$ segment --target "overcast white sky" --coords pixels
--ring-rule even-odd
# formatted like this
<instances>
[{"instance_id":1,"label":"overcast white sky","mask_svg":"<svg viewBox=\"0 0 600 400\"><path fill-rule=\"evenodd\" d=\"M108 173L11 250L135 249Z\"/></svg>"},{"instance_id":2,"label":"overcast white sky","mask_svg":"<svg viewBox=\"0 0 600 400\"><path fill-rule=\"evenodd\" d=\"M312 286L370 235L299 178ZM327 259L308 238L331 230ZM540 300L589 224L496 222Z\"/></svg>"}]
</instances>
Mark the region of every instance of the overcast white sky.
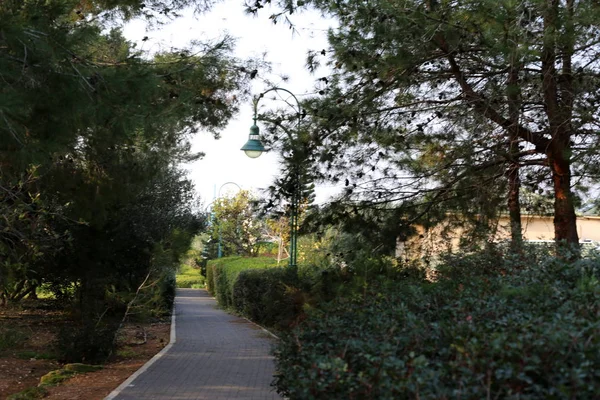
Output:
<instances>
[{"instance_id":1,"label":"overcast white sky","mask_svg":"<svg viewBox=\"0 0 600 400\"><path fill-rule=\"evenodd\" d=\"M272 63L272 75L266 78L277 83L277 75L289 75L289 81L278 84L298 95L312 91L316 76L312 76L306 71L305 64L307 49L318 50L327 48L326 30L333 23L324 19L317 12L307 12L300 15L294 15L295 33L282 23L274 24L269 19L270 11L265 9L256 17L245 14L242 0L225 0L206 15L194 16L192 12L185 12L183 17L156 30L147 31L144 21L134 21L125 26L124 33L129 40L139 43L139 47L152 52L173 47L183 47L192 40L205 40L221 36L225 31L237 39L236 56L240 58L259 57L266 52L266 60ZM190 176L205 205L209 203L222 186L221 195L235 193L236 185L222 185L232 181L244 189L255 190L269 186L278 171L278 158L276 153L267 153L256 159L249 159L240 149L247 139L252 120L252 107L249 101L223 132L219 140L215 140L206 132L200 132L193 141L193 150L207 153L203 159L189 166ZM317 188L317 202L321 202L334 192L333 188ZM256 95L269 87L257 79L253 91ZM145 42L140 41L146 36L150 39Z\"/></svg>"}]
</instances>

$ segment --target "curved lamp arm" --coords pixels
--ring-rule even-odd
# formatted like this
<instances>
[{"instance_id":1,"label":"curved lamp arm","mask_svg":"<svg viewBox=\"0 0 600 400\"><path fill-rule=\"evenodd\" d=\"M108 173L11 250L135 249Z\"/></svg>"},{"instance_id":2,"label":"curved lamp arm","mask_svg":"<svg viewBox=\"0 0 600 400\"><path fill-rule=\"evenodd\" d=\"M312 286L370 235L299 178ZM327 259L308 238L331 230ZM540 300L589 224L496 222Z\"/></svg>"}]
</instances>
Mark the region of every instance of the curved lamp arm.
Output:
<instances>
[{"instance_id":1,"label":"curved lamp arm","mask_svg":"<svg viewBox=\"0 0 600 400\"><path fill-rule=\"evenodd\" d=\"M254 124L255 126L258 119L258 104L260 100L268 93L272 91L283 91L287 93L296 101L298 109L299 116L302 112L300 103L296 96L290 91L286 89L278 87L273 87L261 93L254 98L253 103L253 112L254 110L253 116Z\"/></svg>"},{"instance_id":2,"label":"curved lamp arm","mask_svg":"<svg viewBox=\"0 0 600 400\"><path fill-rule=\"evenodd\" d=\"M248 157L255 158L259 157L261 154L267 150L262 143L260 136L259 129L257 125L258 115L258 103L266 94L272 91L282 91L287 93L293 97L297 104L298 110L298 122L299 122L302 111L300 103L296 96L290 91L286 89L278 87L273 87L265 91L254 97L253 102L253 124L250 129L249 139L241 149L245 152ZM292 142L293 140L292 135L286 130L284 130Z\"/></svg>"}]
</instances>

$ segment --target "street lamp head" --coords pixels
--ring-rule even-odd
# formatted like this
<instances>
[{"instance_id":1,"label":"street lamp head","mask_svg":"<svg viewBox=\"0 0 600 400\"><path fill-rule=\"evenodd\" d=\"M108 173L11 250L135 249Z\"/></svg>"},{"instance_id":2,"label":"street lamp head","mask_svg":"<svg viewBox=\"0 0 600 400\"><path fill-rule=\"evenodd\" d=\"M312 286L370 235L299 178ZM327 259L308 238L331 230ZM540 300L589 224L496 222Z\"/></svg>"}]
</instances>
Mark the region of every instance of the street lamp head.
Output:
<instances>
[{"instance_id":1,"label":"street lamp head","mask_svg":"<svg viewBox=\"0 0 600 400\"><path fill-rule=\"evenodd\" d=\"M259 128L255 123L250 129L249 139L241 149L244 151L247 156L251 158L255 158L259 157L262 153L266 151L266 150L260 139Z\"/></svg>"}]
</instances>

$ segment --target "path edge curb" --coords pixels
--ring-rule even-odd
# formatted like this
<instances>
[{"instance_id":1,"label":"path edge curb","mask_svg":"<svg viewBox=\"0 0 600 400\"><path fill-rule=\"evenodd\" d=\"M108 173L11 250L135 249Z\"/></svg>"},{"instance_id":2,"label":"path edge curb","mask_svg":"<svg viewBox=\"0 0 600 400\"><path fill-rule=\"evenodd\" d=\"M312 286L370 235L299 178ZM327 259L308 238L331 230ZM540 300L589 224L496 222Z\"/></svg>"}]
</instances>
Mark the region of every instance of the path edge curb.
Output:
<instances>
[{"instance_id":1,"label":"path edge curb","mask_svg":"<svg viewBox=\"0 0 600 400\"><path fill-rule=\"evenodd\" d=\"M280 340L280 338L269 330L255 322L240 314L235 314L227 311L227 310L221 309L230 315L241 318L254 325L269 335L278 340ZM212 299L214 299L217 305L219 304L216 298L209 293L207 289L204 289L209 295Z\"/></svg>"},{"instance_id":2,"label":"path edge curb","mask_svg":"<svg viewBox=\"0 0 600 400\"><path fill-rule=\"evenodd\" d=\"M141 367L122 383L107 396L103 400L113 400L137 378L166 353L170 350L171 347L175 344L176 340L176 310L175 303L173 303L172 313L171 318L170 337L170 341L161 351L156 354Z\"/></svg>"},{"instance_id":3,"label":"path edge curb","mask_svg":"<svg viewBox=\"0 0 600 400\"><path fill-rule=\"evenodd\" d=\"M244 316L240 316L244 319L250 323L256 326L274 338L278 340L280 340L280 338L269 330L253 321L249 319Z\"/></svg>"}]
</instances>

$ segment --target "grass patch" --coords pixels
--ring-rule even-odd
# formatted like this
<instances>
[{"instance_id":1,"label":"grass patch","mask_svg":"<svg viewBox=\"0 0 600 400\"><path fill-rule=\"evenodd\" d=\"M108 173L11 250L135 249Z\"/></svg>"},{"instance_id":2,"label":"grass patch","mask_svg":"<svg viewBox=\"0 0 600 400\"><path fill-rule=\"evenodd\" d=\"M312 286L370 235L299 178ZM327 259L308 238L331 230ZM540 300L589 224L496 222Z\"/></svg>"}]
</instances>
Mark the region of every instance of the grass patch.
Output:
<instances>
[{"instance_id":1,"label":"grass patch","mask_svg":"<svg viewBox=\"0 0 600 400\"><path fill-rule=\"evenodd\" d=\"M66 364L63 368L65 371L77 373L85 373L98 371L104 368L100 365L94 365L79 363L72 363L70 364Z\"/></svg>"},{"instance_id":2,"label":"grass patch","mask_svg":"<svg viewBox=\"0 0 600 400\"><path fill-rule=\"evenodd\" d=\"M129 347L125 347L125 348L117 350L117 356L123 358L134 358L136 357L138 353Z\"/></svg>"}]
</instances>

